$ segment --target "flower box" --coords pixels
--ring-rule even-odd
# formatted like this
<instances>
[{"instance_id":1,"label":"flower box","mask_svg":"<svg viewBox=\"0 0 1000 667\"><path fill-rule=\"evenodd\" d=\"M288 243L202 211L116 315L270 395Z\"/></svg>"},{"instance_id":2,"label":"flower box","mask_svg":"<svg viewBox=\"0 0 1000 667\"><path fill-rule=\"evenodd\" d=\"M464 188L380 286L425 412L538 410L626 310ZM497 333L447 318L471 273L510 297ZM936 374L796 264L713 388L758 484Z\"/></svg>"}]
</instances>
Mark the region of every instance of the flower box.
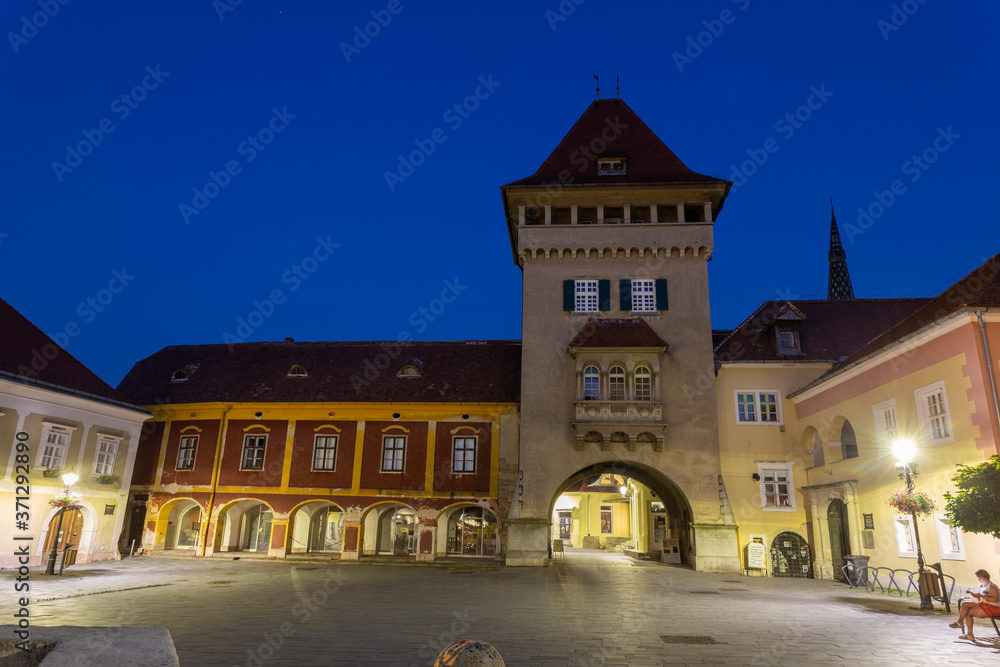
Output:
<instances>
[{"instance_id":1,"label":"flower box","mask_svg":"<svg viewBox=\"0 0 1000 667\"><path fill-rule=\"evenodd\" d=\"M107 475L102 475L97 478L97 482L100 484L113 484L115 481L115 477Z\"/></svg>"},{"instance_id":2,"label":"flower box","mask_svg":"<svg viewBox=\"0 0 1000 667\"><path fill-rule=\"evenodd\" d=\"M43 472L43 478L58 478L60 473L60 469L44 469Z\"/></svg>"}]
</instances>

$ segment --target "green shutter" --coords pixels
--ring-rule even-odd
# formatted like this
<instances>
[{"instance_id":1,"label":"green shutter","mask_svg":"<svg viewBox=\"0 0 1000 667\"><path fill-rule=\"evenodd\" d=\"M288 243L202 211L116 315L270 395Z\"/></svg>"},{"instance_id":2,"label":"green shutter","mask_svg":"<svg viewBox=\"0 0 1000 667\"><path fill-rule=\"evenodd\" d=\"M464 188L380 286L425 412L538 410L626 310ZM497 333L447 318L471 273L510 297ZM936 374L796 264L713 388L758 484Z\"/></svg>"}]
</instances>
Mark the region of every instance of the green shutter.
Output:
<instances>
[{"instance_id":1,"label":"green shutter","mask_svg":"<svg viewBox=\"0 0 1000 667\"><path fill-rule=\"evenodd\" d=\"M623 279L619 281L620 303L620 310L623 312L628 312L632 310L632 290L631 279Z\"/></svg>"},{"instance_id":2,"label":"green shutter","mask_svg":"<svg viewBox=\"0 0 1000 667\"><path fill-rule=\"evenodd\" d=\"M575 280L563 280L563 311L573 311L575 308Z\"/></svg>"},{"instance_id":3,"label":"green shutter","mask_svg":"<svg viewBox=\"0 0 1000 667\"><path fill-rule=\"evenodd\" d=\"M610 280L599 280L598 299L598 307L600 311L611 311L610 286Z\"/></svg>"},{"instance_id":4,"label":"green shutter","mask_svg":"<svg viewBox=\"0 0 1000 667\"><path fill-rule=\"evenodd\" d=\"M656 309L659 310L668 310L668 302L667 279L655 279L655 287Z\"/></svg>"}]
</instances>

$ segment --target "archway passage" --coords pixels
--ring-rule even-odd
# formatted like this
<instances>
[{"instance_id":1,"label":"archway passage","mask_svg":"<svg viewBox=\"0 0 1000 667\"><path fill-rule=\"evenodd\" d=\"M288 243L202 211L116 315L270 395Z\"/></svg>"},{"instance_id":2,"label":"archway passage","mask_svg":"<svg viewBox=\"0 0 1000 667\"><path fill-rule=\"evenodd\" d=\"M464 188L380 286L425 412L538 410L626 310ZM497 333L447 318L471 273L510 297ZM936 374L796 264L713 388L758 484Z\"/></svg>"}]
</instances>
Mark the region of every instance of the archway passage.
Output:
<instances>
[{"instance_id":1,"label":"archway passage","mask_svg":"<svg viewBox=\"0 0 1000 667\"><path fill-rule=\"evenodd\" d=\"M202 507L192 500L184 500L171 508L168 517L168 524L163 547L165 550L180 549L193 549L197 546L202 524Z\"/></svg>"},{"instance_id":2,"label":"archway passage","mask_svg":"<svg viewBox=\"0 0 1000 667\"><path fill-rule=\"evenodd\" d=\"M418 521L415 511L406 505L399 503L378 504L367 511L362 519L362 535L365 555L400 556L412 556L416 554Z\"/></svg>"},{"instance_id":3,"label":"archway passage","mask_svg":"<svg viewBox=\"0 0 1000 667\"><path fill-rule=\"evenodd\" d=\"M498 527L495 515L490 511L481 507L467 506L451 510L447 516L447 539L446 554L450 556L495 557L499 548Z\"/></svg>"},{"instance_id":4,"label":"archway passage","mask_svg":"<svg viewBox=\"0 0 1000 667\"><path fill-rule=\"evenodd\" d=\"M808 544L801 536L791 532L782 532L772 540L771 546L772 576L776 577L813 578L812 567L812 558Z\"/></svg>"},{"instance_id":5,"label":"archway passage","mask_svg":"<svg viewBox=\"0 0 1000 667\"><path fill-rule=\"evenodd\" d=\"M846 576L843 571L847 556L851 554L847 513L845 503L839 499L833 499L829 505L827 517L830 535L831 557L834 578L841 581L846 581Z\"/></svg>"},{"instance_id":6,"label":"archway passage","mask_svg":"<svg viewBox=\"0 0 1000 667\"><path fill-rule=\"evenodd\" d=\"M339 552L343 550L344 512L337 506L327 506L315 512L310 521L308 552Z\"/></svg>"},{"instance_id":7,"label":"archway passage","mask_svg":"<svg viewBox=\"0 0 1000 667\"><path fill-rule=\"evenodd\" d=\"M83 517L79 508L71 511L63 511L60 526L60 512L55 513L50 521L43 553L48 554L55 543L57 550L64 550L68 544L72 548L79 548L83 529ZM57 538L57 528L59 533Z\"/></svg>"},{"instance_id":8,"label":"archway passage","mask_svg":"<svg viewBox=\"0 0 1000 667\"><path fill-rule=\"evenodd\" d=\"M639 465L620 461L610 461L589 466L573 474L559 487L550 507L550 540L561 539L564 546L633 552L636 556L669 562L693 564L692 511L682 492L661 472Z\"/></svg>"},{"instance_id":9,"label":"archway passage","mask_svg":"<svg viewBox=\"0 0 1000 667\"><path fill-rule=\"evenodd\" d=\"M263 504L258 504L247 510L241 518L240 533L240 547L242 551L261 552L267 552L269 548L273 514L270 508Z\"/></svg>"}]
</instances>

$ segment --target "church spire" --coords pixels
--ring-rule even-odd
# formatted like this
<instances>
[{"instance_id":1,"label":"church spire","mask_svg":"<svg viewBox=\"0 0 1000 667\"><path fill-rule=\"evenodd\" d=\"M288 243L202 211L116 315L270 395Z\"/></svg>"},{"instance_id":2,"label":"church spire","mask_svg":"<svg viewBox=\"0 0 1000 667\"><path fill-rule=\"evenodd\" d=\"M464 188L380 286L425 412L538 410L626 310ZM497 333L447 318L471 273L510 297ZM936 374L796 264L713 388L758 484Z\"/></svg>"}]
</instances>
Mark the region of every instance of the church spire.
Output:
<instances>
[{"instance_id":1,"label":"church spire","mask_svg":"<svg viewBox=\"0 0 1000 667\"><path fill-rule=\"evenodd\" d=\"M828 300L843 300L854 299L853 289L846 260L846 253L843 248L831 198L831 230L830 249L828 255L829 266L828 295Z\"/></svg>"}]
</instances>

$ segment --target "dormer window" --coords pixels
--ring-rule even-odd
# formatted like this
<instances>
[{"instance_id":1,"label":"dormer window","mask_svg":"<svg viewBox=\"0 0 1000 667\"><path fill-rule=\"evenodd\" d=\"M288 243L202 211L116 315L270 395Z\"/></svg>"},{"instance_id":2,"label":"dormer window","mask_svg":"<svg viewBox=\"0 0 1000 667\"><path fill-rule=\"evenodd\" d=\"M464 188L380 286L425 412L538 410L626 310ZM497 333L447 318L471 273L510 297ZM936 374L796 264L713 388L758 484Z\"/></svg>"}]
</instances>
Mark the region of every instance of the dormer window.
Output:
<instances>
[{"instance_id":1,"label":"dormer window","mask_svg":"<svg viewBox=\"0 0 1000 667\"><path fill-rule=\"evenodd\" d=\"M408 364L403 366L397 374L397 377L402 378L417 378L421 377L421 373L418 367L412 364Z\"/></svg>"},{"instance_id":2,"label":"dormer window","mask_svg":"<svg viewBox=\"0 0 1000 667\"><path fill-rule=\"evenodd\" d=\"M301 365L296 364L291 367L288 372L287 377L307 377L308 374L305 368Z\"/></svg>"},{"instance_id":3,"label":"dormer window","mask_svg":"<svg viewBox=\"0 0 1000 667\"><path fill-rule=\"evenodd\" d=\"M780 323L776 326L777 344L777 349L779 354L796 354L800 353L800 346L797 323Z\"/></svg>"},{"instance_id":4,"label":"dormer window","mask_svg":"<svg viewBox=\"0 0 1000 667\"><path fill-rule=\"evenodd\" d=\"M626 175L626 162L625 158L598 158L598 175L610 175L615 176L622 175Z\"/></svg>"},{"instance_id":5,"label":"dormer window","mask_svg":"<svg viewBox=\"0 0 1000 667\"><path fill-rule=\"evenodd\" d=\"M177 370L172 374L171 379L171 383L177 383L182 382L187 380L188 378L187 374L181 370Z\"/></svg>"}]
</instances>

